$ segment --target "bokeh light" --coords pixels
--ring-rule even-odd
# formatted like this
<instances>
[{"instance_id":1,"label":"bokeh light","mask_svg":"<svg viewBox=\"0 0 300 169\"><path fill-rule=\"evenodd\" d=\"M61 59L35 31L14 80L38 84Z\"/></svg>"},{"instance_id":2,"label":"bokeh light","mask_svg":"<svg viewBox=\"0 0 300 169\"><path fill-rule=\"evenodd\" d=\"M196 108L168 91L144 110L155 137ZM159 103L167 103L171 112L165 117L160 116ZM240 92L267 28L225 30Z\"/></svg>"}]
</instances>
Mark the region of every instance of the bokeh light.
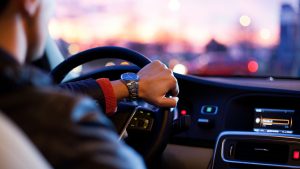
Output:
<instances>
[{"instance_id":1,"label":"bokeh light","mask_svg":"<svg viewBox=\"0 0 300 169\"><path fill-rule=\"evenodd\" d=\"M252 21L250 17L246 15L242 15L239 20L240 24L244 27L246 27L250 26Z\"/></svg>"},{"instance_id":2,"label":"bokeh light","mask_svg":"<svg viewBox=\"0 0 300 169\"><path fill-rule=\"evenodd\" d=\"M174 72L176 73L183 74L187 74L187 70L188 71L186 66L182 64L176 64L173 69Z\"/></svg>"},{"instance_id":3,"label":"bokeh light","mask_svg":"<svg viewBox=\"0 0 300 169\"><path fill-rule=\"evenodd\" d=\"M256 73L258 71L259 67L258 63L255 61L249 61L248 64L248 71L252 73Z\"/></svg>"},{"instance_id":4,"label":"bokeh light","mask_svg":"<svg viewBox=\"0 0 300 169\"><path fill-rule=\"evenodd\" d=\"M264 29L266 28L260 30L260 35L263 40L269 40L271 37L271 31L268 29Z\"/></svg>"}]
</instances>

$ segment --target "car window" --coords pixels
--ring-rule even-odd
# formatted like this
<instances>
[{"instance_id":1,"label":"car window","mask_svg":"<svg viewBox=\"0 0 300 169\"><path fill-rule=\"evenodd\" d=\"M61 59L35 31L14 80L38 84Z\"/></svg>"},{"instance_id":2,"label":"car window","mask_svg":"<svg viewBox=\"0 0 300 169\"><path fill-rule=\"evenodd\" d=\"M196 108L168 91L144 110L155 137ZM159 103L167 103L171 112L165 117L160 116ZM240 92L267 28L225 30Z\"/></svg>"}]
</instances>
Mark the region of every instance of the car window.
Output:
<instances>
[{"instance_id":1,"label":"car window","mask_svg":"<svg viewBox=\"0 0 300 169\"><path fill-rule=\"evenodd\" d=\"M67 57L80 51L99 46L121 46L141 52L153 60L160 59L176 72L183 74L191 74L201 76L261 76L290 77L297 78L300 74L300 23L299 0L293 0L194 0L58 0L55 16L51 21L49 27L50 33L57 43L63 54ZM83 72L103 66L128 63L117 60L102 60L78 70Z\"/></svg>"}]
</instances>

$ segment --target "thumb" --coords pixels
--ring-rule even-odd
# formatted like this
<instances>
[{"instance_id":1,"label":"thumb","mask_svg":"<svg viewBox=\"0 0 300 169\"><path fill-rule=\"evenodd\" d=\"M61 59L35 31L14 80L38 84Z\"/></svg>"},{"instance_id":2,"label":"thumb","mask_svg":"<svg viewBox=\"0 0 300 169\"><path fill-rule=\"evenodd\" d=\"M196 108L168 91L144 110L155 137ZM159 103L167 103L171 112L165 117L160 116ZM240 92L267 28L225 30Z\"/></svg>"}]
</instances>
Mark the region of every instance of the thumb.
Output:
<instances>
[{"instance_id":1,"label":"thumb","mask_svg":"<svg viewBox=\"0 0 300 169\"><path fill-rule=\"evenodd\" d=\"M158 102L158 106L163 107L176 107L177 103L179 99L178 97L169 97L171 98L167 97L162 97Z\"/></svg>"}]
</instances>

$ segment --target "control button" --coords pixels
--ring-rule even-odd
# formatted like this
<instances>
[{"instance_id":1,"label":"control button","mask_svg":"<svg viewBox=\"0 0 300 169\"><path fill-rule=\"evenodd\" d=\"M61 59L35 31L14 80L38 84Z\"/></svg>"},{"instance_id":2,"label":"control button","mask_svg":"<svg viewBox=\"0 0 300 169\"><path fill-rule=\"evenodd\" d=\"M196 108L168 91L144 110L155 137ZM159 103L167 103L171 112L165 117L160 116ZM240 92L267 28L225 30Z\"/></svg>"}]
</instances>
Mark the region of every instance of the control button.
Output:
<instances>
[{"instance_id":1,"label":"control button","mask_svg":"<svg viewBox=\"0 0 300 169\"><path fill-rule=\"evenodd\" d=\"M198 123L202 124L206 124L209 123L209 119L199 118L198 121Z\"/></svg>"},{"instance_id":2,"label":"control button","mask_svg":"<svg viewBox=\"0 0 300 169\"><path fill-rule=\"evenodd\" d=\"M212 120L205 118L199 118L197 121L199 126L208 127L212 127L213 125Z\"/></svg>"},{"instance_id":3,"label":"control button","mask_svg":"<svg viewBox=\"0 0 300 169\"><path fill-rule=\"evenodd\" d=\"M150 112L146 110L139 110L134 116L130 122L128 127L128 131L134 131L132 130L138 131L136 130L145 131L151 131L153 125L154 119L151 115L151 112Z\"/></svg>"},{"instance_id":4,"label":"control button","mask_svg":"<svg viewBox=\"0 0 300 169\"><path fill-rule=\"evenodd\" d=\"M192 122L191 117L190 115L184 115L186 116L182 116L177 119L174 121L173 122L173 131L178 132L184 131L190 128Z\"/></svg>"},{"instance_id":5,"label":"control button","mask_svg":"<svg viewBox=\"0 0 300 169\"><path fill-rule=\"evenodd\" d=\"M217 114L218 110L218 107L217 106L213 106L205 105L206 106L202 106L201 111L202 114L211 114L212 115Z\"/></svg>"},{"instance_id":6,"label":"control button","mask_svg":"<svg viewBox=\"0 0 300 169\"><path fill-rule=\"evenodd\" d=\"M293 153L293 160L299 160L300 158L300 151L298 150L294 150Z\"/></svg>"},{"instance_id":7,"label":"control button","mask_svg":"<svg viewBox=\"0 0 300 169\"><path fill-rule=\"evenodd\" d=\"M141 118L141 117L139 118L133 118L128 128L130 131L130 129L141 130L151 131L153 122L153 119L149 118L150 119L145 118Z\"/></svg>"},{"instance_id":8,"label":"control button","mask_svg":"<svg viewBox=\"0 0 300 169\"><path fill-rule=\"evenodd\" d=\"M181 110L180 114L183 116L187 115L187 111L185 110Z\"/></svg>"}]
</instances>

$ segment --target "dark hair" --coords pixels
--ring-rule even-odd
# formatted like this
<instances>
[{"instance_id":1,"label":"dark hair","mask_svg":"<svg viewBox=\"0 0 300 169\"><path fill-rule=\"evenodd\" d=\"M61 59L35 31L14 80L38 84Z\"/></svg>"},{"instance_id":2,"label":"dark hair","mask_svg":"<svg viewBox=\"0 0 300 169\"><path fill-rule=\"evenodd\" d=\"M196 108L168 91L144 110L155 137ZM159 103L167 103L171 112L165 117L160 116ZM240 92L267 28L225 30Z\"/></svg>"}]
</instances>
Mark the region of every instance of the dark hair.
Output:
<instances>
[{"instance_id":1,"label":"dark hair","mask_svg":"<svg viewBox=\"0 0 300 169\"><path fill-rule=\"evenodd\" d=\"M10 0L0 0L0 14L4 11L9 1Z\"/></svg>"}]
</instances>

